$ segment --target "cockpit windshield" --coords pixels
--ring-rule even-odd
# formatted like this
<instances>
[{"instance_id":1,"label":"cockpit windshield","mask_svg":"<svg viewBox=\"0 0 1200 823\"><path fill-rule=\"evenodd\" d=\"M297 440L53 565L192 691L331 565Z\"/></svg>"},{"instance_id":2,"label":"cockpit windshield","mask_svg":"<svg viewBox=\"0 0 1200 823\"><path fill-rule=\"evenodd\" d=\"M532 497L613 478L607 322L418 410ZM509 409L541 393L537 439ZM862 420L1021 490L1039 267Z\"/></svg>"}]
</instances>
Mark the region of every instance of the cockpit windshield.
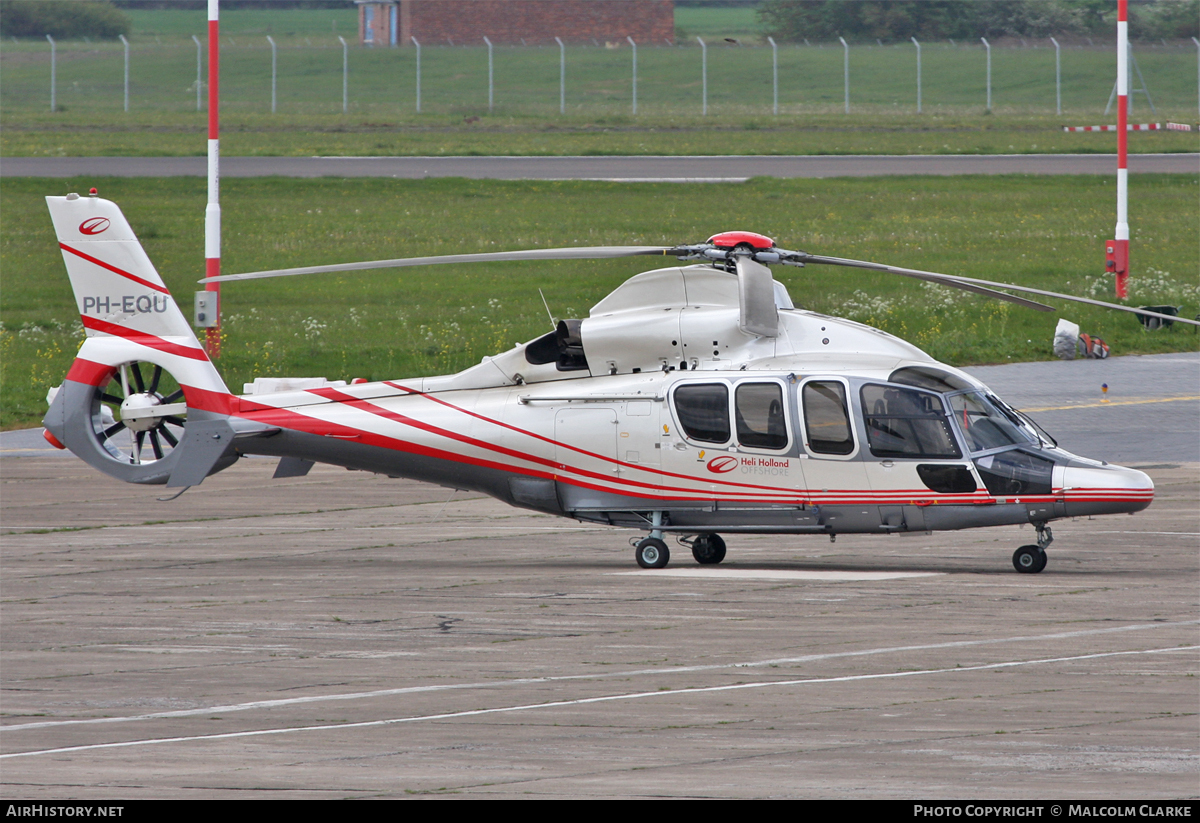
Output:
<instances>
[{"instance_id":1,"label":"cockpit windshield","mask_svg":"<svg viewBox=\"0 0 1200 823\"><path fill-rule=\"evenodd\" d=\"M1035 431L1028 424L996 398L981 391L954 393L949 399L955 419L964 436L969 450L973 453L1012 446L1038 444L1040 440Z\"/></svg>"}]
</instances>

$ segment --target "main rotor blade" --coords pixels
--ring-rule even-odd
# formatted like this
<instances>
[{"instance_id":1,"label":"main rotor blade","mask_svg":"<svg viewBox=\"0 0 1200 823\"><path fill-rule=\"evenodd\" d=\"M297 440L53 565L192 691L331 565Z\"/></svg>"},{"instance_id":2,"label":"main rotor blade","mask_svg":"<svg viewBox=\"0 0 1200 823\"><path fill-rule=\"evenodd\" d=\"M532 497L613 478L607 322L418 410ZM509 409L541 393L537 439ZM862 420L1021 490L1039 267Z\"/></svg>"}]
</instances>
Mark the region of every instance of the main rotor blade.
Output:
<instances>
[{"instance_id":1,"label":"main rotor blade","mask_svg":"<svg viewBox=\"0 0 1200 823\"><path fill-rule=\"evenodd\" d=\"M894 267L876 263L816 255L806 255L801 258L804 263L836 265L882 271L961 289L989 297L1006 301L1044 312L1056 311L1053 307L1040 303L979 286L970 285L963 282L966 278L932 272Z\"/></svg>"},{"instance_id":2,"label":"main rotor blade","mask_svg":"<svg viewBox=\"0 0 1200 823\"><path fill-rule=\"evenodd\" d=\"M806 263L837 265L883 271L930 281L1007 300L1043 311L1056 311L1051 307L982 287L989 286L1102 307L1165 320L1200 326L1200 321L1160 313L1145 309L1130 307L1082 297L981 279L887 266L870 262L813 255L807 255L799 259Z\"/></svg>"},{"instance_id":3,"label":"main rotor blade","mask_svg":"<svg viewBox=\"0 0 1200 823\"><path fill-rule=\"evenodd\" d=\"M606 259L650 255L670 255L676 248L659 246L653 247L628 246L624 247L585 247L514 251L407 258L273 270L227 275L203 279L197 282L225 282L284 276L445 264L488 262L563 260Z\"/></svg>"}]
</instances>

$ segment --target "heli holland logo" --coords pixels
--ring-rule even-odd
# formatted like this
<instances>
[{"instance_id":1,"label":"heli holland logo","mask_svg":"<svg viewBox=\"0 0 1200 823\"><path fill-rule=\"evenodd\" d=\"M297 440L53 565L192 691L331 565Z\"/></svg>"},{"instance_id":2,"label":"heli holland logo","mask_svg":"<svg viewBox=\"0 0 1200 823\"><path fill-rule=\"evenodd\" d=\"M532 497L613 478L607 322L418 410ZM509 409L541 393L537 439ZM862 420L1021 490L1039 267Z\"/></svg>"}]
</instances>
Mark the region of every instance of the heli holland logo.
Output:
<instances>
[{"instance_id":1,"label":"heli holland logo","mask_svg":"<svg viewBox=\"0 0 1200 823\"><path fill-rule=\"evenodd\" d=\"M737 468L739 461L735 456L723 455L714 458L707 463L707 469L712 472L717 473L726 473L732 471Z\"/></svg>"},{"instance_id":2,"label":"heli holland logo","mask_svg":"<svg viewBox=\"0 0 1200 823\"><path fill-rule=\"evenodd\" d=\"M78 228L79 232L86 235L95 235L103 232L110 226L110 219L103 217L94 217L86 220L81 223Z\"/></svg>"}]
</instances>

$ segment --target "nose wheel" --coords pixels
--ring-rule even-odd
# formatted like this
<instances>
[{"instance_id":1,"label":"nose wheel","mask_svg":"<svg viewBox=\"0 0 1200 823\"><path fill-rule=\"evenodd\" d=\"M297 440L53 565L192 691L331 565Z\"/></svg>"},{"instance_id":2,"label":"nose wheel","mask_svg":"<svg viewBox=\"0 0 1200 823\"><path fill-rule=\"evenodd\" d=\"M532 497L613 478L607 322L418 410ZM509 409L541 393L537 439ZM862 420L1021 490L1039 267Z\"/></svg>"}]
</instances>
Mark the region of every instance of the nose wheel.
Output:
<instances>
[{"instance_id":1,"label":"nose wheel","mask_svg":"<svg viewBox=\"0 0 1200 823\"><path fill-rule=\"evenodd\" d=\"M1047 555L1038 545L1028 545L1018 548L1015 552L1012 559L1014 568L1021 573L1039 573L1044 569L1047 563Z\"/></svg>"},{"instance_id":2,"label":"nose wheel","mask_svg":"<svg viewBox=\"0 0 1200 823\"><path fill-rule=\"evenodd\" d=\"M1053 542L1053 537L1050 527L1043 523L1035 524L1038 534L1038 545L1029 545L1018 548L1014 553L1012 560L1014 568L1021 573L1040 573L1047 566L1047 557L1045 549Z\"/></svg>"}]
</instances>

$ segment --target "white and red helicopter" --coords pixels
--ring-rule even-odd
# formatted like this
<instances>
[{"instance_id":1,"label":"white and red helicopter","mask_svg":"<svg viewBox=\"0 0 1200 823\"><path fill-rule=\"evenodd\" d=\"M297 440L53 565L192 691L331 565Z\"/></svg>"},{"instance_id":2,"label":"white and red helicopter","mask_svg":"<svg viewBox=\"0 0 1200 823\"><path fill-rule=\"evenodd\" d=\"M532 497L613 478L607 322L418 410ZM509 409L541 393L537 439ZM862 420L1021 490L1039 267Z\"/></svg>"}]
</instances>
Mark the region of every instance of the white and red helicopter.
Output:
<instances>
[{"instance_id":1,"label":"white and red helicopter","mask_svg":"<svg viewBox=\"0 0 1200 823\"><path fill-rule=\"evenodd\" d=\"M47 200L87 337L44 419L47 439L111 476L134 483L189 487L247 455L279 456L275 477L301 476L319 462L484 493L516 506L566 517L649 532L634 548L639 566L660 569L670 560L665 536L674 534L700 564L721 563L727 550L721 534L758 533L825 535L935 531L1031 523L1038 543L1017 548L1012 561L1019 572L1041 572L1055 519L1140 511L1150 504L1155 488L1145 473L1073 455L975 379L891 335L862 324L797 308L766 265L847 265L917 278L1050 312L1050 307L995 288L1073 300L1185 322L1146 311L1006 284L779 249L767 236L731 231L694 246L555 249L404 259L223 276L221 280L448 263L666 256L695 263L638 273L598 303L584 320L560 320L555 331L451 375L345 385L316 380L301 389L237 395L229 391L116 204L96 197L71 194Z\"/></svg>"}]
</instances>

